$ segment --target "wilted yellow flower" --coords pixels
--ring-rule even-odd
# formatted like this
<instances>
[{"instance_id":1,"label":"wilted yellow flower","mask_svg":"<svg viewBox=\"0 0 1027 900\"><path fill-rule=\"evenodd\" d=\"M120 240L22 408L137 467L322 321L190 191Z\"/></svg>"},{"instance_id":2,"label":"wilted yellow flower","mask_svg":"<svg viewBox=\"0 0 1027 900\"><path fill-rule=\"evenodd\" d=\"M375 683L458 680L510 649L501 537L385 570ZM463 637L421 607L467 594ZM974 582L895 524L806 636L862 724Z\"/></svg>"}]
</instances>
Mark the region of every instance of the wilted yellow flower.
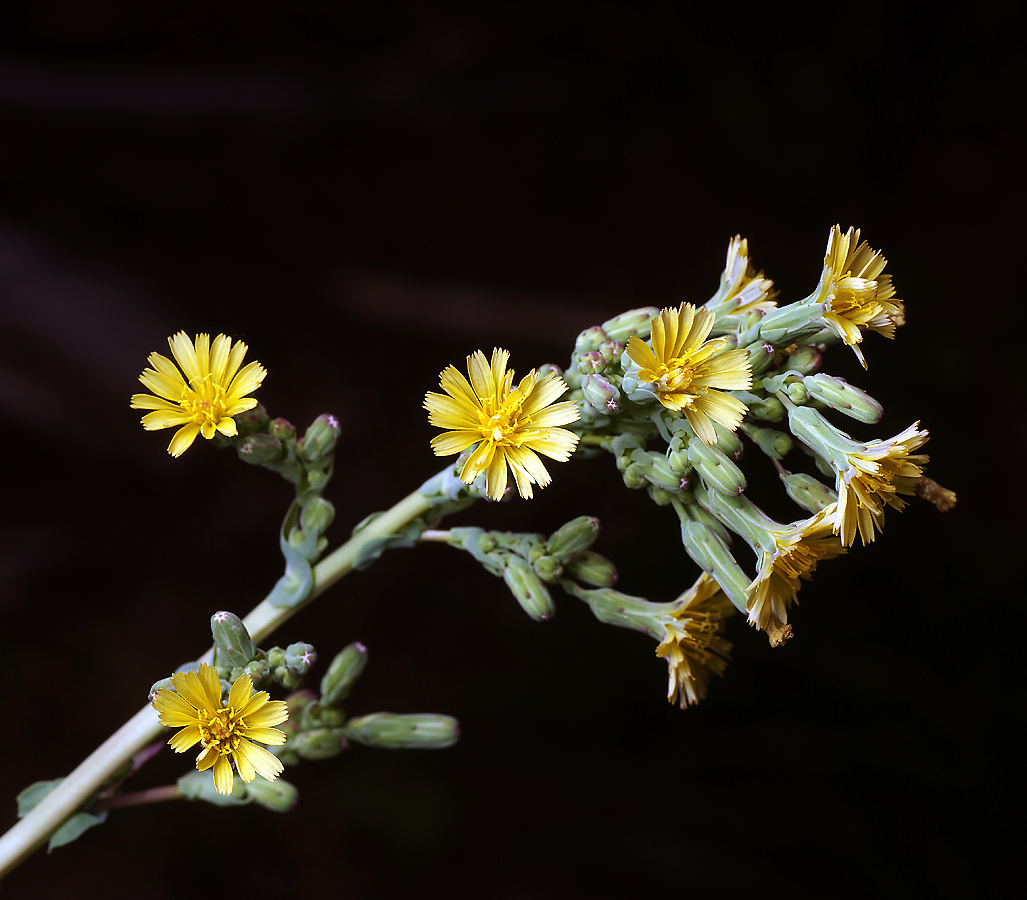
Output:
<instances>
[{"instance_id":1,"label":"wilted yellow flower","mask_svg":"<svg viewBox=\"0 0 1027 900\"><path fill-rule=\"evenodd\" d=\"M696 703L705 696L711 674L722 675L730 658L731 645L723 636L724 618L733 612L734 608L713 578L704 572L697 581L678 601L679 605L663 623L665 635L656 652L657 656L667 659L669 679L668 684L668 701L672 703L678 698L680 708Z\"/></svg>"},{"instance_id":2,"label":"wilted yellow flower","mask_svg":"<svg viewBox=\"0 0 1027 900\"><path fill-rule=\"evenodd\" d=\"M223 334L217 336L211 345L209 334L199 334L192 342L184 331L168 339L172 354L179 367L161 354L153 353L147 358L153 368L145 369L139 380L154 394L134 394L131 399L131 408L153 410L140 420L147 431L178 427L168 448L169 453L176 457L182 454L200 433L209 440L217 431L230 437L238 433L233 417L256 406L257 401L246 395L258 388L266 375L266 370L258 362L252 362L239 370L248 348L244 342L233 342Z\"/></svg>"},{"instance_id":3,"label":"wilted yellow flower","mask_svg":"<svg viewBox=\"0 0 1027 900\"><path fill-rule=\"evenodd\" d=\"M252 741L273 745L282 745L287 737L281 730L271 727L288 720L288 708L284 701L269 701L267 692L252 693L253 685L250 675L243 675L232 685L226 706L222 704L220 680L213 666L201 664L198 670L171 675L174 690L160 688L150 701L160 714L161 725L181 728L168 742L178 754L200 743L202 750L196 762L197 770L204 771L212 768L215 788L220 794L231 794L233 787L232 759L243 782L252 782L257 774L271 782L283 772L283 765L273 754Z\"/></svg>"},{"instance_id":4,"label":"wilted yellow flower","mask_svg":"<svg viewBox=\"0 0 1027 900\"><path fill-rule=\"evenodd\" d=\"M913 495L922 473L922 468L929 458L926 454L909 455L929 440L929 432L919 430L917 421L894 438L870 442L845 454L848 465L838 470L837 483L838 502L833 524L835 533L840 533L841 543L847 547L853 543L857 526L864 545L875 540L875 530L882 530L885 504L901 511L907 503L898 495Z\"/></svg>"},{"instance_id":5,"label":"wilted yellow flower","mask_svg":"<svg viewBox=\"0 0 1027 900\"><path fill-rule=\"evenodd\" d=\"M725 266L718 291L706 306L721 315L739 316L756 309L766 312L776 307L772 280L766 278L750 264L746 239L737 234L729 243Z\"/></svg>"},{"instance_id":6,"label":"wilted yellow flower","mask_svg":"<svg viewBox=\"0 0 1027 900\"><path fill-rule=\"evenodd\" d=\"M532 498L532 485L547 486L552 479L537 454L565 462L578 444L578 435L559 427L579 420L579 411L573 401L554 402L567 391L567 385L557 373L551 372L541 376L533 369L513 388L514 371L507 369L509 351L495 348L490 363L480 350L466 358L470 381L452 365L440 374L440 385L446 394L427 392L424 403L431 424L448 430L432 439L431 446L437 456L455 455L477 444L461 469L460 480L469 485L482 473L486 473L488 496L495 501L501 499L507 487L507 466L513 473L519 494L525 498Z\"/></svg>"},{"instance_id":7,"label":"wilted yellow flower","mask_svg":"<svg viewBox=\"0 0 1027 900\"><path fill-rule=\"evenodd\" d=\"M748 622L757 629L766 631L774 645L781 642L788 619L787 612L792 603L796 602L801 579L809 579L818 562L844 553L845 549L833 532L835 505L833 504L809 518L777 530L765 529L766 533L772 536L776 545L773 551L763 548L758 549L758 573L747 589Z\"/></svg>"},{"instance_id":8,"label":"wilted yellow flower","mask_svg":"<svg viewBox=\"0 0 1027 900\"><path fill-rule=\"evenodd\" d=\"M653 384L660 403L668 409L683 412L689 424L704 443L713 444L717 439L712 420L731 430L736 430L747 410L745 404L723 391L746 389L752 384L751 368L745 351L738 349L727 350L728 343L723 337L706 341L716 318L711 311L683 303L678 309L664 309L652 321L651 347L636 336L630 337L626 345L627 354L639 367L638 378L643 382Z\"/></svg>"},{"instance_id":9,"label":"wilted yellow flower","mask_svg":"<svg viewBox=\"0 0 1027 900\"><path fill-rule=\"evenodd\" d=\"M830 234L825 257L823 274L814 301L827 304L823 318L829 329L838 335L846 345L850 346L865 369L866 362L858 345L863 340L862 325L889 338L894 338L895 326L904 324L904 305L895 295L890 274L883 274L887 261L879 252L872 250L866 242L859 243L860 230L850 228L845 234L836 224Z\"/></svg>"}]
</instances>

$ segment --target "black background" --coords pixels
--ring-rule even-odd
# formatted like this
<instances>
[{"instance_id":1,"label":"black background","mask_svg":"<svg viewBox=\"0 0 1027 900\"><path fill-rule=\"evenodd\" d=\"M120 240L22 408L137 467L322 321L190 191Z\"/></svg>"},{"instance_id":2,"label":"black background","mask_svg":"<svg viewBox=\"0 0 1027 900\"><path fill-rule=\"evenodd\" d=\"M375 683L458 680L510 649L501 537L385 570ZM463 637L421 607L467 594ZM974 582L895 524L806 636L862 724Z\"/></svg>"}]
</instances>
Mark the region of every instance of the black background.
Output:
<instances>
[{"instance_id":1,"label":"black background","mask_svg":"<svg viewBox=\"0 0 1027 900\"><path fill-rule=\"evenodd\" d=\"M1017 782L1010 737L1023 712L1018 683L1021 590L1011 578L1024 428L1010 395L1022 369L1020 176L1023 73L1011 2L980 2L956 12L918 4L834 5L799 18L776 5L693 9L691 4L525 2L443 9L423 3L308 5L44 1L4 10L0 62L0 409L4 453L2 562L4 746L0 783L7 825L22 786L66 772L144 702L149 684L204 648L208 616L219 607L246 612L279 576L276 530L290 496L285 484L199 442L177 461L163 453L171 433L145 434L127 404L147 355L177 329L241 337L270 372L259 399L301 426L328 410L345 426L331 498L338 506L335 541L369 512L390 505L438 469L421 401L442 368L478 348L509 347L518 372L547 361L565 364L577 332L631 306L702 302L714 292L729 237L739 231L787 303L814 288L829 226L856 224L886 255L909 317L896 342L867 337L868 374L838 348L827 365L884 400L885 421L856 435L888 437L918 418L931 432L929 474L960 493L958 509L944 516L922 502L889 517L883 538L823 567L802 591L794 641L776 651L736 618L734 661L700 706L683 712L664 703L665 669L647 638L601 625L567 598L549 624L528 621L498 581L442 546L399 551L342 584L279 632L278 641L310 640L326 659L349 640L364 640L372 657L350 711L445 711L463 722L460 745L442 753L355 751L288 771L302 798L291 815L184 804L129 810L48 858L39 852L3 883L8 897L255 895L550 898L659 893L693 897L992 897L1013 844L1002 824ZM603 519L599 549L620 562L624 591L669 600L695 577L671 513L624 489L608 460L564 465L537 499L472 510L458 523L547 532L582 512ZM172 782L192 761L165 753L136 778L140 787Z\"/></svg>"}]
</instances>

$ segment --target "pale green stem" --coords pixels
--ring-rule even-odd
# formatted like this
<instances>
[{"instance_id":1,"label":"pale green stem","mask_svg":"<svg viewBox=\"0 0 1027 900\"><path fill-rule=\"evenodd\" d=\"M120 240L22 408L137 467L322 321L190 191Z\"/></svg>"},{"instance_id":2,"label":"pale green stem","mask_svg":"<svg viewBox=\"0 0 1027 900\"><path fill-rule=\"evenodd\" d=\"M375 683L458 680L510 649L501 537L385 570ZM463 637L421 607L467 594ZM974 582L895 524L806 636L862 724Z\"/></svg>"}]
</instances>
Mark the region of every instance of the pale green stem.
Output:
<instances>
[{"instance_id":1,"label":"pale green stem","mask_svg":"<svg viewBox=\"0 0 1027 900\"><path fill-rule=\"evenodd\" d=\"M12 870L41 844L67 819L73 814L125 763L137 752L160 736L163 730L155 710L147 704L74 770L33 809L0 838L0 878ZM371 522L314 567L314 587L302 604L289 608L273 607L264 599L243 620L254 641L259 643L281 625L351 570L367 543L394 533L430 508L430 500L419 492L414 492ZM196 662L212 662L213 652L211 648Z\"/></svg>"}]
</instances>

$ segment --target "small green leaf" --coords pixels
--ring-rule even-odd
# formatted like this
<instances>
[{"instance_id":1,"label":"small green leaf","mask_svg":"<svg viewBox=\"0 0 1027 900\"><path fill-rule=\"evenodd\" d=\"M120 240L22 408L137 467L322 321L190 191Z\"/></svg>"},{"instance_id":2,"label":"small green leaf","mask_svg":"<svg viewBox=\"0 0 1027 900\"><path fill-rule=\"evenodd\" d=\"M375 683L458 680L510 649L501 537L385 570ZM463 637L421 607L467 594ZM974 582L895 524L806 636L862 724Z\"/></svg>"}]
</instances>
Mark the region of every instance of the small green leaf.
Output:
<instances>
[{"instance_id":1,"label":"small green leaf","mask_svg":"<svg viewBox=\"0 0 1027 900\"><path fill-rule=\"evenodd\" d=\"M63 779L59 778L54 780L37 782L22 790L17 796L18 817L23 817L29 812L51 792Z\"/></svg>"},{"instance_id":2,"label":"small green leaf","mask_svg":"<svg viewBox=\"0 0 1027 900\"><path fill-rule=\"evenodd\" d=\"M47 852L50 853L55 848L70 843L79 837L90 828L105 821L108 814L106 810L99 813L92 813L80 812L73 815L60 826L52 835L48 844Z\"/></svg>"}]
</instances>

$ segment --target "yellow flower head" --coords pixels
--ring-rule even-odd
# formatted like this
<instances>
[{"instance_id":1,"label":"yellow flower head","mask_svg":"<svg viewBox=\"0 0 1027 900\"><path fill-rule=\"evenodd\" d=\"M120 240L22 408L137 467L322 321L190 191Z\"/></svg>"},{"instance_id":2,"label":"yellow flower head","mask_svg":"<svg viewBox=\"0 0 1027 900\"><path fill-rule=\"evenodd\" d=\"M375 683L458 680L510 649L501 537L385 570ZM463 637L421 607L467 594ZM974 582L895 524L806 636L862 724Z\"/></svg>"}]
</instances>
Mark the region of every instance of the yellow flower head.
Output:
<instances>
[{"instance_id":1,"label":"yellow flower head","mask_svg":"<svg viewBox=\"0 0 1027 900\"><path fill-rule=\"evenodd\" d=\"M818 562L841 554L846 551L833 532L835 508L833 504L810 518L771 532L776 545L773 551L762 548L758 549L758 573L747 589L748 622L757 629L766 631L775 646L783 639L784 627L788 622L787 611L792 603L796 602L801 579L809 579Z\"/></svg>"},{"instance_id":2,"label":"yellow flower head","mask_svg":"<svg viewBox=\"0 0 1027 900\"><path fill-rule=\"evenodd\" d=\"M680 605L664 623L665 637L656 650L657 657L666 658L668 663L668 701L672 703L678 698L680 708L696 703L705 696L710 676L723 674L730 656L731 644L723 637L724 619L734 609L713 578L704 572L695 584L679 600Z\"/></svg>"},{"instance_id":3,"label":"yellow flower head","mask_svg":"<svg viewBox=\"0 0 1027 900\"><path fill-rule=\"evenodd\" d=\"M220 794L231 794L233 787L232 759L244 783L252 782L257 774L271 782L283 772L283 765L273 754L253 741L271 745L282 745L287 737L281 730L271 727L283 723L288 717L287 704L282 701L269 701L267 692L253 693L253 684L249 675L243 675L232 685L227 704L223 706L220 680L213 666L201 664L199 670L171 675L174 690L160 688L152 699L152 704L160 714L159 722L165 726L182 728L168 742L178 754L200 743L202 750L196 761L197 770L213 769L214 786Z\"/></svg>"},{"instance_id":4,"label":"yellow flower head","mask_svg":"<svg viewBox=\"0 0 1027 900\"><path fill-rule=\"evenodd\" d=\"M452 365L440 374L440 385L446 394L427 392L423 406L428 410L430 423L448 431L433 438L431 444L436 456L455 455L477 444L461 469L460 480L469 485L482 473L486 473L488 496L495 501L501 499L507 487L507 465L513 473L520 496L531 499L533 483L545 487L552 479L539 457L539 453L558 461L566 461L577 445L578 435L559 427L579 420L579 411L573 402L554 402L567 391L567 385L555 371L540 376L533 369L513 388L514 371L507 369L509 351L493 349L491 364L480 350L466 358L470 381Z\"/></svg>"},{"instance_id":5,"label":"yellow flower head","mask_svg":"<svg viewBox=\"0 0 1027 900\"><path fill-rule=\"evenodd\" d=\"M833 524L835 533L840 533L841 543L847 547L853 543L857 526L864 545L875 540L875 530L882 530L885 504L901 511L906 504L899 495L913 495L922 473L922 466L929 460L926 454L909 455L929 440L929 432L919 430L917 421L898 435L887 440L870 442L864 445L865 449L847 452L848 467L839 470L837 478L838 502Z\"/></svg>"},{"instance_id":6,"label":"yellow flower head","mask_svg":"<svg viewBox=\"0 0 1027 900\"><path fill-rule=\"evenodd\" d=\"M865 369L866 362L858 345L863 337L861 326L878 332L888 338L894 338L895 326L904 324L904 304L896 297L890 274L883 274L887 261L879 252L872 250L866 242L859 243L860 230L850 228L844 235L836 224L830 234L824 262L824 270L816 296L818 302L827 304L823 318L829 329L835 332L846 345L850 346Z\"/></svg>"},{"instance_id":7,"label":"yellow flower head","mask_svg":"<svg viewBox=\"0 0 1027 900\"><path fill-rule=\"evenodd\" d=\"M153 368L146 368L138 380L154 394L134 394L131 399L130 408L152 410L140 420L147 431L178 427L168 448L170 454L178 458L192 443L198 434L209 440L217 431L230 437L238 433L233 417L256 406L257 401L246 395L258 388L266 375L266 370L258 362L251 362L239 370L248 348L244 342L233 342L223 334L217 336L211 345L209 334L199 334L192 342L184 331L168 339L172 354L179 367L161 354L153 353L147 358Z\"/></svg>"},{"instance_id":8,"label":"yellow flower head","mask_svg":"<svg viewBox=\"0 0 1027 900\"><path fill-rule=\"evenodd\" d=\"M738 235L730 240L724 269L719 290L706 306L711 308L722 309L732 316L740 316L753 310L759 310L766 312L776 307L772 281L764 277L762 272L757 273L749 261L747 240Z\"/></svg>"},{"instance_id":9,"label":"yellow flower head","mask_svg":"<svg viewBox=\"0 0 1027 900\"><path fill-rule=\"evenodd\" d=\"M718 440L711 419L731 430L736 430L747 410L745 404L723 391L747 389L752 384L751 369L746 352L738 349L727 350L728 342L721 338L706 341L716 318L711 311L683 303L677 310L665 309L652 320L651 347L633 335L626 344L627 353L640 369L638 376L641 381L653 384L660 403L670 410L683 411L689 424L704 443L711 444Z\"/></svg>"}]
</instances>

